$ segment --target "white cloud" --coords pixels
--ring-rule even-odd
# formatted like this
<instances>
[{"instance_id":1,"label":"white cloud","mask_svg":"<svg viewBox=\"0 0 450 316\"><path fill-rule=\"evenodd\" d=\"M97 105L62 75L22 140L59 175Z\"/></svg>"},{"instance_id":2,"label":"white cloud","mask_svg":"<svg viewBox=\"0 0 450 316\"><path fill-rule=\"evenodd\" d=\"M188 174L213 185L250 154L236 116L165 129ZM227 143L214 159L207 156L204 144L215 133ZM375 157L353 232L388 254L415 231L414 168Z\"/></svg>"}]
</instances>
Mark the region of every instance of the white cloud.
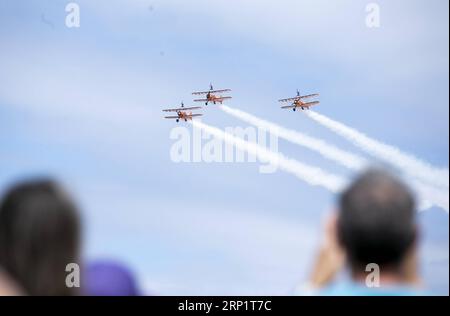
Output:
<instances>
[{"instance_id":1,"label":"white cloud","mask_svg":"<svg viewBox=\"0 0 450 316\"><path fill-rule=\"evenodd\" d=\"M448 41L448 36L441 32L440 20L434 20L428 8L419 2L403 1L380 1L382 27L376 30L367 28L365 22L367 1L343 0L339 1L319 0L310 1L272 0L217 0L213 1L201 0L166 0L153 2L155 15L159 14L173 19L172 23L177 23L181 19L188 30L199 32L188 36L194 36L199 38L213 36L220 38L224 33L241 39L264 43L271 48L293 56L306 54L311 58L317 55L327 59L330 65L337 62L352 69L364 70L366 79L376 79L380 71L387 73L393 77L405 79L412 75L417 76L441 71L448 63L448 45L441 45L438 50L432 44ZM89 7L111 24L118 23L122 19L130 21L146 15L149 3L143 0L126 1L127 5L121 5L121 0L107 5L101 1L89 2ZM221 34L211 35L211 30L221 31ZM380 63L386 66L380 70Z\"/></svg>"}]
</instances>

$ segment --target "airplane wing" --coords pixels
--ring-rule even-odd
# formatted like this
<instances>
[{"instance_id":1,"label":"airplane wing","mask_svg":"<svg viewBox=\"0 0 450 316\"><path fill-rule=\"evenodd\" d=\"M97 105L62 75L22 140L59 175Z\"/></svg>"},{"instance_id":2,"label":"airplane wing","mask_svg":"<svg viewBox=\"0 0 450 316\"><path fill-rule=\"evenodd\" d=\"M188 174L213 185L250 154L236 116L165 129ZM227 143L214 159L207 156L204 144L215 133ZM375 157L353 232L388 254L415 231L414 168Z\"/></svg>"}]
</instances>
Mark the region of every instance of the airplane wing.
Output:
<instances>
[{"instance_id":1,"label":"airplane wing","mask_svg":"<svg viewBox=\"0 0 450 316\"><path fill-rule=\"evenodd\" d=\"M193 118L191 117L196 117L203 116L203 114L193 114L188 116L190 117Z\"/></svg>"},{"instance_id":2,"label":"airplane wing","mask_svg":"<svg viewBox=\"0 0 450 316\"><path fill-rule=\"evenodd\" d=\"M295 106L296 105L283 106L280 108L284 109L299 108L308 108L312 106L318 105L321 102L317 101L312 102L306 103L305 103L301 105Z\"/></svg>"},{"instance_id":3,"label":"airplane wing","mask_svg":"<svg viewBox=\"0 0 450 316\"><path fill-rule=\"evenodd\" d=\"M177 110L183 111L188 110L195 110L203 108L198 106L196 107L184 107Z\"/></svg>"},{"instance_id":4,"label":"airplane wing","mask_svg":"<svg viewBox=\"0 0 450 316\"><path fill-rule=\"evenodd\" d=\"M303 99L308 98L315 97L319 96L319 94L312 94L308 95L301 96L298 98Z\"/></svg>"},{"instance_id":5,"label":"airplane wing","mask_svg":"<svg viewBox=\"0 0 450 316\"><path fill-rule=\"evenodd\" d=\"M167 116L164 118L169 119L177 119L180 117L176 116Z\"/></svg>"},{"instance_id":6,"label":"airplane wing","mask_svg":"<svg viewBox=\"0 0 450 316\"><path fill-rule=\"evenodd\" d=\"M199 92L193 92L192 95L200 95L207 94L211 91L203 91Z\"/></svg>"},{"instance_id":7,"label":"airplane wing","mask_svg":"<svg viewBox=\"0 0 450 316\"><path fill-rule=\"evenodd\" d=\"M230 89L224 89L220 90L212 90L208 92L215 93L220 93L229 92L232 90Z\"/></svg>"},{"instance_id":8,"label":"airplane wing","mask_svg":"<svg viewBox=\"0 0 450 316\"><path fill-rule=\"evenodd\" d=\"M289 102L294 101L299 99L299 97L295 97L291 98L283 99L279 100L279 102Z\"/></svg>"},{"instance_id":9,"label":"airplane wing","mask_svg":"<svg viewBox=\"0 0 450 316\"><path fill-rule=\"evenodd\" d=\"M230 99L233 97L229 96L225 96L227 97L220 97L215 100L223 100Z\"/></svg>"},{"instance_id":10,"label":"airplane wing","mask_svg":"<svg viewBox=\"0 0 450 316\"><path fill-rule=\"evenodd\" d=\"M162 111L167 112L174 112L190 110L195 110L203 108L201 107L181 107L183 108L169 109L165 109Z\"/></svg>"},{"instance_id":11,"label":"airplane wing","mask_svg":"<svg viewBox=\"0 0 450 316\"><path fill-rule=\"evenodd\" d=\"M196 102L205 102L209 100L207 99L196 99L192 101Z\"/></svg>"}]
</instances>

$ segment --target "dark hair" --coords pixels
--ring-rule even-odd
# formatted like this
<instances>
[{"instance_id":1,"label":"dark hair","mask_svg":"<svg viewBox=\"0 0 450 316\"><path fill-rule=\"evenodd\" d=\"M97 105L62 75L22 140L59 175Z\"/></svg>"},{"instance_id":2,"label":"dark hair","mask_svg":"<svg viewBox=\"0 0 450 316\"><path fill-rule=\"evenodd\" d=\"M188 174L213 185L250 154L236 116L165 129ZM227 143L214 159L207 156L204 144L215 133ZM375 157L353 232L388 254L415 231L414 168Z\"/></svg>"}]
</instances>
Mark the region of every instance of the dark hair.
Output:
<instances>
[{"instance_id":1,"label":"dark hair","mask_svg":"<svg viewBox=\"0 0 450 316\"><path fill-rule=\"evenodd\" d=\"M76 207L62 190L52 180L36 180L16 185L8 191L0 205L0 265L23 289L27 295L76 295L76 288L67 288L65 280L68 273L65 269L67 264L78 262L80 224Z\"/></svg>"},{"instance_id":2,"label":"dark hair","mask_svg":"<svg viewBox=\"0 0 450 316\"><path fill-rule=\"evenodd\" d=\"M397 269L416 238L415 207L415 200L409 189L400 181L385 171L377 170L370 170L361 176L340 196L340 213L338 217L338 237L340 242L347 254L348 259L353 271L363 269L370 263L375 263L385 269Z\"/></svg>"}]
</instances>

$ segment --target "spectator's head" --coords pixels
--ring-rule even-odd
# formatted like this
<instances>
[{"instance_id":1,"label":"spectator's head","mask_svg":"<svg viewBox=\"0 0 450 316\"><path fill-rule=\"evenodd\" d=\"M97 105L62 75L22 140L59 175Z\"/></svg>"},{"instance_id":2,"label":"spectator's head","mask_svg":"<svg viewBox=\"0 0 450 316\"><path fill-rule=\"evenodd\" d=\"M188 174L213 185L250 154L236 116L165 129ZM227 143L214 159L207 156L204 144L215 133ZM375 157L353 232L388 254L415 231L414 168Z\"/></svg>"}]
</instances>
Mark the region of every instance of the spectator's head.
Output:
<instances>
[{"instance_id":1,"label":"spectator's head","mask_svg":"<svg viewBox=\"0 0 450 316\"><path fill-rule=\"evenodd\" d=\"M0 203L0 265L10 277L14 279L23 289L26 295L71 295L76 294L76 288L67 287L65 281L67 273L65 269L68 263L78 263L80 224L76 207L65 193L53 182L49 180L38 180L19 184L9 190Z\"/></svg>"},{"instance_id":2,"label":"spectator's head","mask_svg":"<svg viewBox=\"0 0 450 316\"><path fill-rule=\"evenodd\" d=\"M381 270L396 273L400 272L405 259L414 246L417 235L415 203L412 193L406 186L393 176L383 171L371 170L359 177L342 195L340 199L340 210L337 221L337 232L339 241L347 256L353 274L364 272L366 265L370 263L377 263Z\"/></svg>"}]
</instances>

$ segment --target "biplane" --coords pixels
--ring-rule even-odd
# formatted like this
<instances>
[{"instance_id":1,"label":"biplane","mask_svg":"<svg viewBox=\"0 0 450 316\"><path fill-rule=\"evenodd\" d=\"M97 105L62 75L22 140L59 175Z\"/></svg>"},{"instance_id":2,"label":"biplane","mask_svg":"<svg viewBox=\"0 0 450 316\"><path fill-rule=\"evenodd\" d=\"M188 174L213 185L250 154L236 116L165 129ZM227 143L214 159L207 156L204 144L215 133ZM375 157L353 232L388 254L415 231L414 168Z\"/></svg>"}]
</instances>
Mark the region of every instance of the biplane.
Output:
<instances>
[{"instance_id":1,"label":"biplane","mask_svg":"<svg viewBox=\"0 0 450 316\"><path fill-rule=\"evenodd\" d=\"M193 101L198 102L205 102L205 105L209 105L207 104L211 102L214 104L218 103L222 104L224 100L233 98L230 96L222 96L217 94L219 94L232 91L230 89L214 90L214 89L211 83L210 85L210 89L207 91L194 92L191 94L196 95L206 95L204 99L196 99Z\"/></svg>"},{"instance_id":2,"label":"biplane","mask_svg":"<svg viewBox=\"0 0 450 316\"><path fill-rule=\"evenodd\" d=\"M169 116L164 117L167 119L176 119L176 122L180 122L178 121L183 120L187 122L188 120L192 120L193 117L198 117L203 115L201 114L194 114L193 115L192 110L197 110L202 108L200 107L184 107L183 101L180 108L166 109L162 110L165 112L176 112L177 115Z\"/></svg>"},{"instance_id":3,"label":"biplane","mask_svg":"<svg viewBox=\"0 0 450 316\"><path fill-rule=\"evenodd\" d=\"M285 109L293 109L293 111L296 111L297 107L303 110L309 110L311 106L319 105L320 101L304 102L303 100L319 96L319 94L301 95L299 91L297 89L297 96L295 97L284 99L278 101L284 103L288 102L292 102L291 105L283 106L280 108Z\"/></svg>"}]
</instances>

